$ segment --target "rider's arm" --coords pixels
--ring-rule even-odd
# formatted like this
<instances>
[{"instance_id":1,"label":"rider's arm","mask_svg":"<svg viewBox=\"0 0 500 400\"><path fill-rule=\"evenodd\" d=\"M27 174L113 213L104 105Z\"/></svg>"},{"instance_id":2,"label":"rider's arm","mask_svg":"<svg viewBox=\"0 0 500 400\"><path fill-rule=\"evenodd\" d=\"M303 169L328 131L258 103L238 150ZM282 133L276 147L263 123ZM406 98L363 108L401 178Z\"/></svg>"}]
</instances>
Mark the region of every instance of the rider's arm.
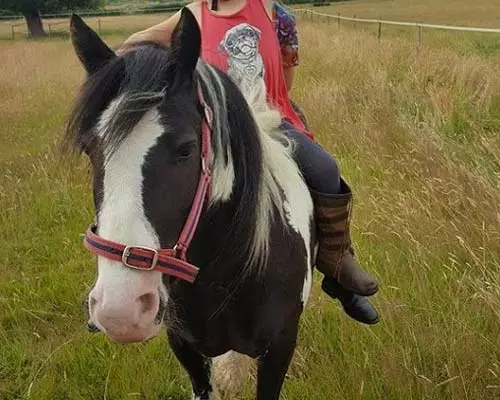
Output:
<instances>
[{"instance_id":1,"label":"rider's arm","mask_svg":"<svg viewBox=\"0 0 500 400\"><path fill-rule=\"evenodd\" d=\"M136 33L130 36L122 45L121 49L125 50L130 47L134 47L134 45L140 42L149 41L157 42L158 43L168 45L170 42L172 34L176 26L180 20L181 13L180 11L170 17L165 21L151 27L145 30Z\"/></svg>"},{"instance_id":2,"label":"rider's arm","mask_svg":"<svg viewBox=\"0 0 500 400\"><path fill-rule=\"evenodd\" d=\"M129 47L134 47L138 42L151 41L166 45L170 44L172 34L179 22L181 17L182 10L180 10L166 20L145 30L135 33L126 40L122 46L125 50ZM194 0L185 6L187 8L193 13L199 22L201 6L201 2L209 1L207 0Z\"/></svg>"},{"instance_id":3,"label":"rider's arm","mask_svg":"<svg viewBox=\"0 0 500 400\"><path fill-rule=\"evenodd\" d=\"M277 3L274 3L273 12L277 35L280 43L283 66L288 91L292 89L294 76L296 68L299 64L298 53L298 40L295 17L283 7Z\"/></svg>"}]
</instances>

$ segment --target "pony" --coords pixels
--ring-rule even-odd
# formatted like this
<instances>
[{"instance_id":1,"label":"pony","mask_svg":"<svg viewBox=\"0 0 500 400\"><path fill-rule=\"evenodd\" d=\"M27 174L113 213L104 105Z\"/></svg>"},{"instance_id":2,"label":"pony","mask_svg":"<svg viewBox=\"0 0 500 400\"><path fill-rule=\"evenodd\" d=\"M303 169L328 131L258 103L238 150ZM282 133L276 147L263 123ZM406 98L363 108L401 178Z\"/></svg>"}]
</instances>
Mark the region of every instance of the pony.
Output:
<instances>
[{"instance_id":1,"label":"pony","mask_svg":"<svg viewBox=\"0 0 500 400\"><path fill-rule=\"evenodd\" d=\"M212 379L218 361L244 355L257 360L257 400L277 400L296 345L299 322L311 289L315 243L312 199L294 160L294 146L280 131L281 115L267 104L263 83L243 93L232 78L200 60L201 34L195 17L185 7L168 47L152 43L141 43L132 50L116 54L76 15L72 15L70 29L73 46L87 74L69 118L65 142L87 156L91 163L95 221L85 236L84 244L97 255L97 279L88 296L90 323L117 343L145 342L154 337L165 327L171 349L191 378L194 400L218 399L216 384ZM222 378L230 379L230 368Z\"/></svg>"}]
</instances>

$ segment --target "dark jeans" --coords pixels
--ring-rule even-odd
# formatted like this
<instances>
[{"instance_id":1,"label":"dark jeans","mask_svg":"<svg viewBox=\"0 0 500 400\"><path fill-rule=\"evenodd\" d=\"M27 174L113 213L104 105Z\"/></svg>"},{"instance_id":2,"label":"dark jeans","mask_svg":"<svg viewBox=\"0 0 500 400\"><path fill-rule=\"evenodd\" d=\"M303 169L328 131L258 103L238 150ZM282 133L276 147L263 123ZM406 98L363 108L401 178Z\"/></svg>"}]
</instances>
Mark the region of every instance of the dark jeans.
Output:
<instances>
[{"instance_id":1,"label":"dark jeans","mask_svg":"<svg viewBox=\"0 0 500 400\"><path fill-rule=\"evenodd\" d=\"M303 175L307 185L311 190L327 194L337 194L341 193L340 174L339 167L336 160L326 151L321 146L310 139L302 132L286 121L283 121L281 128L286 136L291 139L296 143L295 158Z\"/></svg>"}]
</instances>

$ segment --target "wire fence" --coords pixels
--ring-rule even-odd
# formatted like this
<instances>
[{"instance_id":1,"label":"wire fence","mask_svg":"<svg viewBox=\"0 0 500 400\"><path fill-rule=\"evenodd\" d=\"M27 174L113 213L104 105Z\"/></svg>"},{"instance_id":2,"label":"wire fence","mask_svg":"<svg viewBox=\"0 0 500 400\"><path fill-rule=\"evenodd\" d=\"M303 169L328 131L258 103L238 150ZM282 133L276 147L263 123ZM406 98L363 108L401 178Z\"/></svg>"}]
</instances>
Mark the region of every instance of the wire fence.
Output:
<instances>
[{"instance_id":1,"label":"wire fence","mask_svg":"<svg viewBox=\"0 0 500 400\"><path fill-rule=\"evenodd\" d=\"M286 7L291 11L306 18L320 20L332 21L336 19L339 29L341 21L349 21L353 22L355 28L357 22L374 24L378 24L378 37L380 40L382 33L382 26L387 25L411 27L417 29L417 45L420 46L422 42L422 30L425 28L454 31L485 33L500 33L500 28L469 27L437 24L432 24L421 22L410 22L389 20L368 18L357 18L354 14L352 17L339 14L341 13L333 14L323 13L307 8L294 8ZM130 16L143 15L157 13L167 13L179 10L179 5L161 8L157 8L134 10L117 10L99 11L95 12L91 11L82 11L79 15L83 17L97 17L98 27L99 33L102 28L102 21L100 17L123 16ZM69 26L69 19L72 13L44 14L42 18L48 30L49 35L54 32L54 27L65 24ZM11 18L9 22L2 22L9 26L10 38L15 39L18 34L27 33L26 22L17 22L10 17L4 17L0 16L0 21L7 18ZM51 20L60 18L68 19L64 21L56 21L52 22Z\"/></svg>"},{"instance_id":2,"label":"wire fence","mask_svg":"<svg viewBox=\"0 0 500 400\"><path fill-rule=\"evenodd\" d=\"M125 15L123 12L119 14L113 13L78 13L78 15L86 18L87 22L91 23L93 28L100 34L107 28L112 29L120 29L120 19L116 17L134 17L149 16L154 17L154 15L169 14L178 10L170 8L162 9L156 8L154 13L150 12L146 13L141 13L129 12ZM56 36L62 33L68 33L69 29L71 13L67 14L52 14L50 18L42 17L42 21L45 32L49 36ZM10 39L12 40L29 37L27 25L25 21L12 21L4 22L0 21L0 39ZM137 26L138 29L142 27Z\"/></svg>"},{"instance_id":3,"label":"wire fence","mask_svg":"<svg viewBox=\"0 0 500 400\"><path fill-rule=\"evenodd\" d=\"M416 29L417 33L416 37L417 43L417 47L420 47L422 43L423 28L437 29L439 30L469 32L484 33L500 34L500 28L469 27L448 25L424 23L425 22L413 22L386 20L382 19L364 18L357 18L354 14L352 17L344 16L339 13L335 14L331 14L319 12L306 8L288 8L292 11L297 14L309 19L318 21L322 20L328 22L336 20L340 30L341 21L352 21L355 29L357 22L363 23L376 24L378 25L377 36L380 41L382 34L382 26L385 25L412 27Z\"/></svg>"},{"instance_id":4,"label":"wire fence","mask_svg":"<svg viewBox=\"0 0 500 400\"><path fill-rule=\"evenodd\" d=\"M102 23L106 21L106 17L131 16L171 13L179 10L183 3L178 3L173 5L162 7L131 9L101 10L102 11L77 11L78 15L82 17L97 18L98 30L101 34L102 27ZM22 16L0 16L0 38L9 38L13 40L22 36L29 36L27 25ZM66 27L65 31L69 31L69 22L72 12L52 14L45 14L41 16L44 28L49 35L53 35L61 31L57 26Z\"/></svg>"},{"instance_id":5,"label":"wire fence","mask_svg":"<svg viewBox=\"0 0 500 400\"><path fill-rule=\"evenodd\" d=\"M419 26L423 28L429 28L447 30L489 33L500 33L500 28L465 27L461 26L457 26L425 23L417 22L410 22L386 20L378 19L356 18L356 16L351 17L343 16L339 13L336 15L334 14L320 13L313 10L301 8L302 9L291 9L297 13L303 13L308 14L312 17L316 16L319 17L330 18L339 20L369 23L378 23L390 25L405 26L413 26L411 27Z\"/></svg>"},{"instance_id":6,"label":"wire fence","mask_svg":"<svg viewBox=\"0 0 500 400\"><path fill-rule=\"evenodd\" d=\"M53 36L62 32L69 32L69 28L70 22L69 18L64 20L54 20L50 22L44 21L43 25L46 32L49 36ZM29 34L26 23L18 23L14 24L8 24L10 28L9 33L11 41L16 39L16 38L29 36ZM102 30L102 20L98 18L96 28L100 34ZM3 33L7 32L5 29Z\"/></svg>"}]
</instances>

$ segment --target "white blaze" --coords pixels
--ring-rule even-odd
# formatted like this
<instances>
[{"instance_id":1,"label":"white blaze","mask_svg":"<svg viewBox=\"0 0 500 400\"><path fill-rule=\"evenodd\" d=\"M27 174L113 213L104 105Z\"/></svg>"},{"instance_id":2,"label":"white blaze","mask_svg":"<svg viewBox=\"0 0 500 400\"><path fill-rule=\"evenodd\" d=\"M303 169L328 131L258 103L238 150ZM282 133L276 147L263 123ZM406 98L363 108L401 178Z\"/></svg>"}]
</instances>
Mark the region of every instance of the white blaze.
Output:
<instances>
[{"instance_id":1,"label":"white blaze","mask_svg":"<svg viewBox=\"0 0 500 400\"><path fill-rule=\"evenodd\" d=\"M156 109L152 109L145 114L131 133L112 154L104 154L105 159L103 185L103 199L98 217L98 234L106 239L127 245L141 245L159 249L159 240L158 236L145 215L142 196L143 182L142 168L149 150L157 143L157 139L162 135L163 129L158 120L158 113ZM161 278L161 272L142 272L125 267L119 262L102 257L98 257L98 279L96 285L96 290L103 290L103 299L112 307L119 307L124 300L145 285L153 285L160 288ZM112 103L102 116L98 128L105 129L106 123L112 115L117 105Z\"/></svg>"}]
</instances>

